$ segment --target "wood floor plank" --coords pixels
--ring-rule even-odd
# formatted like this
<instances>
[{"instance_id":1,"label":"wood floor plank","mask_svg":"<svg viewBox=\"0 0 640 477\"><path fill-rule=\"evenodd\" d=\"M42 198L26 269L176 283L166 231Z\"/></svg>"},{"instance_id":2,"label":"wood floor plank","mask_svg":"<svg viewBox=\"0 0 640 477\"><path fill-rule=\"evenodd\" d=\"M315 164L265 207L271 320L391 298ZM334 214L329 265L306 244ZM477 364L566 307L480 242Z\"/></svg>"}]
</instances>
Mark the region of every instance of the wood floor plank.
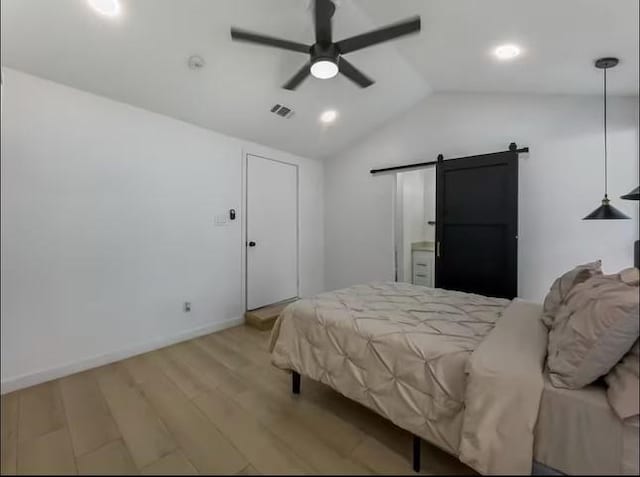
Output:
<instances>
[{"instance_id":1,"label":"wood floor plank","mask_svg":"<svg viewBox=\"0 0 640 477\"><path fill-rule=\"evenodd\" d=\"M26 440L20 441L18 451L17 470L19 475L73 475L77 473L76 466L69 433L64 426L63 428Z\"/></svg>"},{"instance_id":2,"label":"wood floor plank","mask_svg":"<svg viewBox=\"0 0 640 477\"><path fill-rule=\"evenodd\" d=\"M238 370L237 369L236 374L243 377L243 379L252 379L257 378L265 385L269 387L273 390L281 394L288 394L291 389L291 373L288 371L282 370L270 365L265 367L260 367L252 365ZM248 381L252 383L254 381Z\"/></svg>"},{"instance_id":3,"label":"wood floor plank","mask_svg":"<svg viewBox=\"0 0 640 477\"><path fill-rule=\"evenodd\" d=\"M273 331L269 330L258 330L254 328L244 325L239 326L230 328L224 330L224 332L236 334L239 336L246 336L254 338L255 343L257 343L259 347L265 351L267 351L268 346L270 337Z\"/></svg>"},{"instance_id":4,"label":"wood floor plank","mask_svg":"<svg viewBox=\"0 0 640 477\"><path fill-rule=\"evenodd\" d=\"M364 466L340 455L337 451L329 446L315 435L315 430L302 425L297 419L286 418L272 422L270 429L318 473L340 475L364 475L371 474L370 470Z\"/></svg>"},{"instance_id":5,"label":"wood floor plank","mask_svg":"<svg viewBox=\"0 0 640 477\"><path fill-rule=\"evenodd\" d=\"M250 389L235 396L234 400L238 403L245 409L251 409L251 412L255 415L263 425L269 427L272 422L281 418L288 417L295 411L292 404L274 395L268 390L266 390L259 385L255 385Z\"/></svg>"},{"instance_id":6,"label":"wood floor plank","mask_svg":"<svg viewBox=\"0 0 640 477\"><path fill-rule=\"evenodd\" d=\"M265 395L268 395L270 400L280 401L288 410L287 414L293 416L310 429L314 429L314 433L328 445L345 457L349 456L353 450L364 438L362 431L349 422L339 418L330 411L318 406L307 398L306 394L295 396L290 393L290 378L277 369L276 373L282 373L285 378L284 382L280 380L276 381L259 369L253 367L241 370L244 377L255 385L260 386Z\"/></svg>"},{"instance_id":7,"label":"wood floor plank","mask_svg":"<svg viewBox=\"0 0 640 477\"><path fill-rule=\"evenodd\" d=\"M112 415L118 426L120 432L138 468L141 469L175 450L177 446L175 441L164 424L147 401L135 387L134 383L129 380L118 370L117 365L110 365L96 370L97 381Z\"/></svg>"},{"instance_id":8,"label":"wood floor plank","mask_svg":"<svg viewBox=\"0 0 640 477\"><path fill-rule=\"evenodd\" d=\"M77 462L79 474L86 475L136 475L138 471L128 450L122 440L118 439L107 444L95 450L77 458Z\"/></svg>"},{"instance_id":9,"label":"wood floor plank","mask_svg":"<svg viewBox=\"0 0 640 477\"><path fill-rule=\"evenodd\" d=\"M352 454L353 459L370 469L376 474L391 475L406 475L415 474L412 470L411 463L407 458L401 456L371 437L366 437L355 449Z\"/></svg>"},{"instance_id":10,"label":"wood floor plank","mask_svg":"<svg viewBox=\"0 0 640 477\"><path fill-rule=\"evenodd\" d=\"M251 414L297 454L305 464L311 467L316 473L331 474L363 474L371 472L363 466L352 463L350 459L342 456L315 435L315 429L307 427L292 415L291 410L283 402L275 401L268 395L258 388L254 388L233 398L246 412Z\"/></svg>"},{"instance_id":11,"label":"wood floor plank","mask_svg":"<svg viewBox=\"0 0 640 477\"><path fill-rule=\"evenodd\" d=\"M251 361L239 354L233 353L233 349L228 346L221 337L215 335L215 333L197 339L193 341L194 344L202 349L223 365L232 370L233 370L251 365Z\"/></svg>"},{"instance_id":12,"label":"wood floor plank","mask_svg":"<svg viewBox=\"0 0 640 477\"><path fill-rule=\"evenodd\" d=\"M194 399L195 403L203 412L231 441L249 460L253 468L263 474L286 474L297 475L311 473L311 468L305 465L297 455L264 426L260 424L256 418L242 409L239 405L219 392L213 391Z\"/></svg>"},{"instance_id":13,"label":"wood floor plank","mask_svg":"<svg viewBox=\"0 0 640 477\"><path fill-rule=\"evenodd\" d=\"M229 474L238 472L248 465L248 461L220 432L208 419L179 389L173 382L143 356L139 356L118 364L129 372L155 410L165 423L179 444L181 450L200 473L216 473Z\"/></svg>"},{"instance_id":14,"label":"wood floor plank","mask_svg":"<svg viewBox=\"0 0 640 477\"><path fill-rule=\"evenodd\" d=\"M237 336L242 339L245 347L250 343L254 344L256 348L268 355L268 347L271 331L265 331L257 330L251 327L245 326L237 326L223 331L225 332Z\"/></svg>"},{"instance_id":15,"label":"wood floor plank","mask_svg":"<svg viewBox=\"0 0 640 477\"><path fill-rule=\"evenodd\" d=\"M173 356L174 350L162 349L148 354L147 358L168 377L172 380L190 400L199 395L206 393L209 389L204 378L194 369Z\"/></svg>"},{"instance_id":16,"label":"wood floor plank","mask_svg":"<svg viewBox=\"0 0 640 477\"><path fill-rule=\"evenodd\" d=\"M235 475L261 475L253 466L249 465Z\"/></svg>"},{"instance_id":17,"label":"wood floor plank","mask_svg":"<svg viewBox=\"0 0 640 477\"><path fill-rule=\"evenodd\" d=\"M111 473L178 474L213 473L256 475L263 473L384 474L410 474L411 435L380 416L320 383L303 378L301 395L291 395L290 374L271 366L268 347L270 333L240 326L216 334L181 343L134 358L7 395L2 397L2 473ZM423 474L474 474L471 470L453 457L423 442Z\"/></svg>"},{"instance_id":18,"label":"wood floor plank","mask_svg":"<svg viewBox=\"0 0 640 477\"><path fill-rule=\"evenodd\" d=\"M250 361L254 365L266 368L272 368L271 359L270 355L266 352L266 348L257 344L259 339L254 339L248 335L242 336L237 333L226 332L218 333L219 339L224 340L235 353L239 353Z\"/></svg>"},{"instance_id":19,"label":"wood floor plank","mask_svg":"<svg viewBox=\"0 0 640 477\"><path fill-rule=\"evenodd\" d=\"M285 396L290 397L291 385L291 373L271 366L265 368L254 366L248 366L235 371L236 375L242 378L243 381L249 382L253 385L256 384L267 389L280 396Z\"/></svg>"},{"instance_id":20,"label":"wood floor plank","mask_svg":"<svg viewBox=\"0 0 640 477\"><path fill-rule=\"evenodd\" d=\"M149 475L197 475L198 473L195 468L181 452L177 451L163 457L158 461L146 467L142 470L142 474Z\"/></svg>"},{"instance_id":21,"label":"wood floor plank","mask_svg":"<svg viewBox=\"0 0 640 477\"><path fill-rule=\"evenodd\" d=\"M95 450L120 437L118 429L95 379L95 374L91 372L84 372L69 376L60 380L60 386L66 415L75 455L80 456Z\"/></svg>"},{"instance_id":22,"label":"wood floor plank","mask_svg":"<svg viewBox=\"0 0 640 477\"><path fill-rule=\"evenodd\" d=\"M238 376L208 353L202 347L194 345L194 342L188 342L167 350L168 354L179 363L191 370L190 377L194 380L193 385L201 391L207 392L211 390L223 387L230 393L238 393L247 389L247 384L237 377Z\"/></svg>"},{"instance_id":23,"label":"wood floor plank","mask_svg":"<svg viewBox=\"0 0 640 477\"><path fill-rule=\"evenodd\" d=\"M319 437L318 429L308 425L302 417L299 405L300 401L279 396L263 386L257 385L246 391L234 397L233 400L241 406L244 411L251 414L281 440L310 467L317 473L334 474L367 474L371 471L360 464L353 462L350 457L343 455L344 449L339 451L336 444L330 444L325 440ZM336 442L340 440L338 436L334 436ZM320 436L326 433L321 429Z\"/></svg>"},{"instance_id":24,"label":"wood floor plank","mask_svg":"<svg viewBox=\"0 0 640 477\"><path fill-rule=\"evenodd\" d=\"M58 381L51 381L22 390L19 394L19 428L18 435L20 441L29 440L37 437L65 427L65 415L60 392Z\"/></svg>"},{"instance_id":25,"label":"wood floor plank","mask_svg":"<svg viewBox=\"0 0 640 477\"><path fill-rule=\"evenodd\" d=\"M1 414L0 418L1 436L0 472L4 475L13 474L17 473L17 452L18 430L18 414L19 394L15 392L1 396Z\"/></svg>"},{"instance_id":26,"label":"wood floor plank","mask_svg":"<svg viewBox=\"0 0 640 477\"><path fill-rule=\"evenodd\" d=\"M349 399L325 385L308 379L303 378L304 398L331 413L340 419L358 428L366 435L374 438L381 442L399 455L410 458L412 446L412 437L410 433L396 426L388 420L369 409L354 401Z\"/></svg>"}]
</instances>

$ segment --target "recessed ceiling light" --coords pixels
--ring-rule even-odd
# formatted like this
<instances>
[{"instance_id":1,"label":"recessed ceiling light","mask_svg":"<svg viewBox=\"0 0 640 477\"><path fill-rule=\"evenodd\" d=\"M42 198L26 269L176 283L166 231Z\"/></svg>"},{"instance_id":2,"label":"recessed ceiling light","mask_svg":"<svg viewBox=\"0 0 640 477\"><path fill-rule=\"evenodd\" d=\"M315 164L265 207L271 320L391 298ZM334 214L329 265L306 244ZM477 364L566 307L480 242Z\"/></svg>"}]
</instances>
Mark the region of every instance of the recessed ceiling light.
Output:
<instances>
[{"instance_id":1,"label":"recessed ceiling light","mask_svg":"<svg viewBox=\"0 0 640 477\"><path fill-rule=\"evenodd\" d=\"M321 122L326 124L334 122L337 118L338 114L337 111L333 110L325 110L320 116L320 120Z\"/></svg>"},{"instance_id":2,"label":"recessed ceiling light","mask_svg":"<svg viewBox=\"0 0 640 477\"><path fill-rule=\"evenodd\" d=\"M521 48L516 45L512 44L507 44L496 47L494 51L494 55L501 60L509 60L515 58L521 54Z\"/></svg>"},{"instance_id":3,"label":"recessed ceiling light","mask_svg":"<svg viewBox=\"0 0 640 477\"><path fill-rule=\"evenodd\" d=\"M88 0L89 5L97 12L105 16L114 17L120 14L121 10L120 0Z\"/></svg>"},{"instance_id":4,"label":"recessed ceiling light","mask_svg":"<svg viewBox=\"0 0 640 477\"><path fill-rule=\"evenodd\" d=\"M338 72L338 67L336 63L332 61L326 60L318 60L312 64L310 70L312 75L317 78L322 79L328 79L334 77Z\"/></svg>"}]
</instances>

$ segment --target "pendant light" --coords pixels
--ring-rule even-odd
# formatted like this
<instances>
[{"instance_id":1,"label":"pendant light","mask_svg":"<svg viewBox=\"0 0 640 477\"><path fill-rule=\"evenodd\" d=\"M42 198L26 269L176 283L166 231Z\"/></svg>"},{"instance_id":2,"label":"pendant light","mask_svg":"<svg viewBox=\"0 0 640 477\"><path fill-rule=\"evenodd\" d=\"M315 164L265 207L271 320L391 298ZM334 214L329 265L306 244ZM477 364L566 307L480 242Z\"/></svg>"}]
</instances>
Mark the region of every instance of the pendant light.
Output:
<instances>
[{"instance_id":1,"label":"pendant light","mask_svg":"<svg viewBox=\"0 0 640 477\"><path fill-rule=\"evenodd\" d=\"M640 201L640 187L636 187L636 188L627 194L621 196L621 199ZM636 240L634 243L634 265L636 268L640 268L640 241Z\"/></svg>"},{"instance_id":2,"label":"pendant light","mask_svg":"<svg viewBox=\"0 0 640 477\"><path fill-rule=\"evenodd\" d=\"M595 63L596 68L602 69L604 74L604 84L603 89L604 103L604 167L604 197L600 206L592 212L583 218L583 220L602 220L629 219L629 217L611 205L608 197L607 170L607 69L614 67L620 62L617 58L600 58Z\"/></svg>"},{"instance_id":3,"label":"pendant light","mask_svg":"<svg viewBox=\"0 0 640 477\"><path fill-rule=\"evenodd\" d=\"M636 201L640 200L640 186L639 186L627 194L624 195L620 197L621 199L630 200L636 200Z\"/></svg>"}]
</instances>

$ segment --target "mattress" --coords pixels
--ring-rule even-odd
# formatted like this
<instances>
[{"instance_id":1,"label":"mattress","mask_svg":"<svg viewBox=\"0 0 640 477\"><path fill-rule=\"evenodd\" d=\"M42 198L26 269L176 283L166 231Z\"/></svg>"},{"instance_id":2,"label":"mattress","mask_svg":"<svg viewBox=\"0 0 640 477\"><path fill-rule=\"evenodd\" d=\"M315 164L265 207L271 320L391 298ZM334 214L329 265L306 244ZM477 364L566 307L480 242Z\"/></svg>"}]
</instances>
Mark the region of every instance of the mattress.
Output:
<instances>
[{"instance_id":1,"label":"mattress","mask_svg":"<svg viewBox=\"0 0 640 477\"><path fill-rule=\"evenodd\" d=\"M465 401L466 364L471 354L493 327L511 301L466 293L422 287L404 283L386 282L356 286L297 301L284 310L274 328L271 345L273 363L280 368L293 370L328 385L348 397L372 409L401 427L457 456Z\"/></svg>"},{"instance_id":2,"label":"mattress","mask_svg":"<svg viewBox=\"0 0 640 477\"><path fill-rule=\"evenodd\" d=\"M545 375L545 384L541 399L535 435L534 454L535 460L547 466L567 474L593 474L597 475L626 474L639 475L640 441L639 415L623 420L619 419L609 405L606 394L606 387L596 384L577 390L562 389L553 387Z\"/></svg>"}]
</instances>

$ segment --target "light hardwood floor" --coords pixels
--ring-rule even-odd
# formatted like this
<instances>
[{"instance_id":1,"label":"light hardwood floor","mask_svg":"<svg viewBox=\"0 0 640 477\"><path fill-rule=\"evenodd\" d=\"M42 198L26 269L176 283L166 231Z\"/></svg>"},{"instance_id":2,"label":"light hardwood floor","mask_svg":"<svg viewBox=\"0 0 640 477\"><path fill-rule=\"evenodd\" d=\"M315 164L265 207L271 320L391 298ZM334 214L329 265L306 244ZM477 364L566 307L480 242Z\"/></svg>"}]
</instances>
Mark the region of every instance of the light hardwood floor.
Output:
<instances>
[{"instance_id":1,"label":"light hardwood floor","mask_svg":"<svg viewBox=\"0 0 640 477\"><path fill-rule=\"evenodd\" d=\"M2 442L1 469L3 474L286 474L411 474L411 436L374 413L316 382L302 378L302 394L295 396L290 393L290 375L271 366L267 350L268 332L241 326L2 396ZM423 443L423 474L468 474L473 472L448 454Z\"/></svg>"}]
</instances>

